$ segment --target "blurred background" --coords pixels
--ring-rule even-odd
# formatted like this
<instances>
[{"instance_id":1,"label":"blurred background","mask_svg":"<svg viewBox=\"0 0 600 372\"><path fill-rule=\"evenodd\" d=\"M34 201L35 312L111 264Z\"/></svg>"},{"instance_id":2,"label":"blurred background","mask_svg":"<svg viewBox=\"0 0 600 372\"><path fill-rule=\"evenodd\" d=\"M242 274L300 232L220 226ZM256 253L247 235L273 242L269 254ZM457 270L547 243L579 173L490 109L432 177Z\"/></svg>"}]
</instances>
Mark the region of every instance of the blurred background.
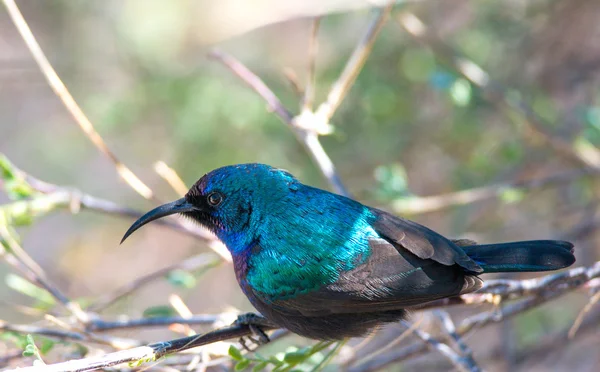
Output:
<instances>
[{"instance_id":1,"label":"blurred background","mask_svg":"<svg viewBox=\"0 0 600 372\"><path fill-rule=\"evenodd\" d=\"M448 236L472 238L480 243L547 238L568 238L576 243L577 265L588 266L600 258L598 235L600 188L592 173L572 173L592 166L600 141L600 3L586 0L509 0L497 1L449 0L408 2L395 7L355 84L331 121L335 131L321 140L350 193L361 202L400 213ZM328 183L287 126L266 109L265 102L220 64L205 58L214 46L238 58L265 81L291 111L297 113L300 99L285 76L292 70L304 85L313 15L323 14L318 39L316 102L323 101L371 19L370 3L359 1L251 2L233 1L19 1L19 6L50 62L111 149L165 201L179 197L153 169L154 162L163 161L176 170L188 186L209 170L232 163L261 162L289 170L305 183L328 189ZM19 168L45 182L70 187L144 212L155 205L141 198L118 177L114 165L91 144L47 84L4 8L0 9L0 151ZM35 220L33 224L18 229L24 248L68 296L86 301L108 293L141 276L210 249L201 241L162 227L150 225L119 246L121 236L133 220L84 210L74 215L64 208ZM599 311L589 313L593 320L569 342L551 342L568 329L590 296L580 290L506 321L473 332L466 339L480 365L490 371L595 370L600 362ZM189 281L156 280L102 312L108 318L123 314L139 318L148 309L168 305L169 294L178 293L194 313L219 313L230 309L253 310L237 286L231 265L226 264L193 273ZM458 202L431 212L409 211L405 206L418 198L486 186L545 179L560 174L561 182L546 182L540 187L508 188L473 203ZM15 288L10 267L0 264L0 319L13 323L34 323L40 316L24 314L16 305L44 306ZM385 370L447 370L453 367L435 351L425 356L389 366ZM494 82L482 89L464 77L455 62L458 55L480 66ZM427 26L432 38L425 40L410 35L399 20L401 12L412 12ZM153 341L173 338L178 335L166 329L120 331L117 335ZM451 308L450 313L456 319L489 309L490 305L473 308ZM306 345L310 342L291 337L280 345ZM9 340L0 341L0 355L12 347ZM8 195L0 192L0 203L10 203Z\"/></svg>"}]
</instances>

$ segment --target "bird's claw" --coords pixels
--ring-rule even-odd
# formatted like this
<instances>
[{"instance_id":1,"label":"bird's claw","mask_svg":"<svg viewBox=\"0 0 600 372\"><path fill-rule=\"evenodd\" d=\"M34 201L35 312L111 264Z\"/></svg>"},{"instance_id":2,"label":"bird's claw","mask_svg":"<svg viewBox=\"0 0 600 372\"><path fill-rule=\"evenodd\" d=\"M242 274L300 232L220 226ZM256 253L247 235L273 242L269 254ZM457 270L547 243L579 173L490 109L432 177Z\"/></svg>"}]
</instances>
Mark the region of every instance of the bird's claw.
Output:
<instances>
[{"instance_id":1,"label":"bird's claw","mask_svg":"<svg viewBox=\"0 0 600 372\"><path fill-rule=\"evenodd\" d=\"M245 314L239 315L237 319L234 323L236 325L245 325L249 328L252 333L252 336L241 337L239 341L242 347L249 352L253 352L256 348L269 342L270 340L268 336L261 327L272 326L272 324L264 317L260 315L253 313L247 313ZM257 346L252 350L248 345L248 341Z\"/></svg>"}]
</instances>

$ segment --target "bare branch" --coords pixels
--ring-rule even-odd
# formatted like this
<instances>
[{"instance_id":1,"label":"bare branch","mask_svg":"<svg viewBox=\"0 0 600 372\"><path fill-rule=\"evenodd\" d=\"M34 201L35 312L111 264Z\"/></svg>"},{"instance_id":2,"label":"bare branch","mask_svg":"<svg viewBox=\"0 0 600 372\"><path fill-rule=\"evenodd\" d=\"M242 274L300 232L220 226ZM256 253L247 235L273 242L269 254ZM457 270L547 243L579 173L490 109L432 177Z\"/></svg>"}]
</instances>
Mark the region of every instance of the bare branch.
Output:
<instances>
[{"instance_id":1,"label":"bare branch","mask_svg":"<svg viewBox=\"0 0 600 372\"><path fill-rule=\"evenodd\" d=\"M222 261L213 255L204 253L189 258L136 279L111 293L106 294L97 299L95 303L89 307L90 310L98 312L105 309L120 299L128 295L146 285L156 279L162 277L175 270L195 271L204 268L212 267L217 265Z\"/></svg>"},{"instance_id":2,"label":"bare branch","mask_svg":"<svg viewBox=\"0 0 600 372\"><path fill-rule=\"evenodd\" d=\"M184 317L180 316L176 317L153 317L133 319L121 319L113 321L107 321L98 319L89 324L90 325L86 328L91 331L98 332L136 328L160 327L167 326L174 324L191 325L208 325L223 321L229 317L228 314L219 314L215 315L209 314L205 314L201 315L194 315L190 317Z\"/></svg>"},{"instance_id":3,"label":"bare branch","mask_svg":"<svg viewBox=\"0 0 600 372\"><path fill-rule=\"evenodd\" d=\"M464 319L456 329L456 334L460 337L475 329L494 323L503 321L581 287L591 282L596 278L600 277L600 260L588 268L580 267L574 268L560 273L547 275L539 278L520 281L486 281L481 291L511 299L515 296L529 296L497 309L481 313ZM360 372L380 370L391 364L417 356L427 352L429 348L425 345L412 345L383 355L375 360L370 360L349 370L353 372ZM479 296L479 293L458 296L464 304L472 303L468 299L473 296ZM421 309L435 307L443 302L434 301L430 305L419 308Z\"/></svg>"},{"instance_id":4,"label":"bare branch","mask_svg":"<svg viewBox=\"0 0 600 372\"><path fill-rule=\"evenodd\" d=\"M456 344L460 350L462 355L462 358L467 361L467 364L471 366L477 366L473 358L473 353L471 349L466 344L462 339L460 335L456 331L456 327L451 317L446 311L442 310L434 310L433 313L440 321L443 328L448 334L450 337Z\"/></svg>"},{"instance_id":5,"label":"bare branch","mask_svg":"<svg viewBox=\"0 0 600 372\"><path fill-rule=\"evenodd\" d=\"M329 121L345 97L362 68L365 62L370 54L375 41L381 29L386 22L394 5L394 1L390 1L385 7L376 9L376 13L370 23L366 32L363 37L359 42L348 61L340 76L332 86L325 102L321 104L316 112L317 116L322 118L325 122Z\"/></svg>"},{"instance_id":6,"label":"bare branch","mask_svg":"<svg viewBox=\"0 0 600 372\"><path fill-rule=\"evenodd\" d=\"M317 135L303 126L297 126L297 118L289 111L284 106L274 93L267 87L263 81L240 62L231 56L219 51L212 51L209 56L224 64L229 69L267 102L269 108L279 116L293 131L299 142L303 144L325 177L329 182L335 191L343 195L349 195L342 183L331 160L321 145Z\"/></svg>"},{"instance_id":7,"label":"bare branch","mask_svg":"<svg viewBox=\"0 0 600 372\"><path fill-rule=\"evenodd\" d=\"M0 331L9 332L13 332L23 334L31 334L49 337L61 340L67 340L79 342L91 342L99 344L106 345L119 349L124 349L139 346L143 344L141 341L131 339L112 337L90 337L90 335L85 333L75 331L47 328L32 325L10 324L0 319Z\"/></svg>"},{"instance_id":8,"label":"bare branch","mask_svg":"<svg viewBox=\"0 0 600 372\"><path fill-rule=\"evenodd\" d=\"M226 66L237 76L252 89L262 97L267 103L269 110L274 112L281 118L283 122L293 127L293 114L285 108L279 99L266 85L262 80L236 59L229 55L217 50L214 50L209 53L209 57L219 61Z\"/></svg>"},{"instance_id":9,"label":"bare branch","mask_svg":"<svg viewBox=\"0 0 600 372\"><path fill-rule=\"evenodd\" d=\"M47 277L45 273L31 258L22 248L18 242L13 237L8 229L7 225L0 220L0 237L7 245L10 251L6 252L0 243L0 256L14 256L18 261L18 265L10 260L6 260L14 267L22 266L25 270L20 270L30 274L25 276L34 284L43 288L49 293L62 305L78 319L82 324L87 324L90 319L87 313L85 313L77 303L72 301L59 290Z\"/></svg>"},{"instance_id":10,"label":"bare branch","mask_svg":"<svg viewBox=\"0 0 600 372\"><path fill-rule=\"evenodd\" d=\"M176 192L178 195L183 197L187 192L188 188L180 177L175 170L170 167L163 161L159 161L154 164L154 169Z\"/></svg>"},{"instance_id":11,"label":"bare branch","mask_svg":"<svg viewBox=\"0 0 600 372\"><path fill-rule=\"evenodd\" d=\"M78 105L48 60L23 17L14 0L3 0L4 3L12 20L44 76L53 90L63 103L73 118L93 144L114 164L118 173L125 182L139 194L147 199L153 199L153 191L141 181L128 167L124 165L108 147L102 138L94 128L91 122Z\"/></svg>"},{"instance_id":12,"label":"bare branch","mask_svg":"<svg viewBox=\"0 0 600 372\"><path fill-rule=\"evenodd\" d=\"M581 325L584 319L586 314L590 312L593 307L600 299L600 291L599 291L592 296L589 301L586 305L578 315L573 325L569 330L568 334L568 338L571 339L574 337Z\"/></svg>"},{"instance_id":13,"label":"bare branch","mask_svg":"<svg viewBox=\"0 0 600 372\"><path fill-rule=\"evenodd\" d=\"M301 111L308 111L312 112L313 108L316 81L315 80L315 69L318 46L318 33L321 17L316 17L312 23L308 52L308 61L306 85L305 86L303 98L301 104Z\"/></svg>"},{"instance_id":14,"label":"bare branch","mask_svg":"<svg viewBox=\"0 0 600 372\"><path fill-rule=\"evenodd\" d=\"M11 164L11 171L16 174L35 190L45 195L38 195L30 200L23 200L0 206L0 210L5 210L8 217L15 211L19 213L25 212L33 216L39 216L57 208L68 208L73 213L77 212L82 208L123 217L140 218L144 213L129 208L123 207L113 202L94 197L79 190L52 184L42 181L30 175ZM226 262L231 262L231 257L223 243L217 240L215 236L206 230L188 221L182 220L175 222L164 219L155 221L155 224L166 226L174 230L188 234L203 241Z\"/></svg>"},{"instance_id":15,"label":"bare branch","mask_svg":"<svg viewBox=\"0 0 600 372\"><path fill-rule=\"evenodd\" d=\"M99 357L87 358L42 366L27 367L18 369L21 372L79 372L92 371L100 369L119 365L125 363L132 363L139 364L145 362L153 362L167 355L229 339L235 339L253 334L248 325L234 325L219 329L200 335L196 335L164 342L160 342L130 349L107 354ZM269 330L268 326L263 329Z\"/></svg>"},{"instance_id":16,"label":"bare branch","mask_svg":"<svg viewBox=\"0 0 600 372\"><path fill-rule=\"evenodd\" d=\"M411 214L432 212L455 206L470 204L479 201L500 197L510 190L533 190L542 188L550 185L568 183L585 176L599 176L600 170L589 167L582 170L568 171L557 174L530 180L522 180L480 187L443 194L430 196L412 196L395 200L391 202L391 208L398 213L407 213Z\"/></svg>"},{"instance_id":17,"label":"bare branch","mask_svg":"<svg viewBox=\"0 0 600 372\"><path fill-rule=\"evenodd\" d=\"M462 357L446 344L436 339L426 332L417 328L414 331L415 334L425 342L425 344L435 349L440 352L443 356L450 360L452 364L462 371L476 372L481 370L475 363L471 357ZM406 325L410 327L410 324Z\"/></svg>"},{"instance_id":18,"label":"bare branch","mask_svg":"<svg viewBox=\"0 0 600 372\"><path fill-rule=\"evenodd\" d=\"M400 25L417 41L431 48L435 55L472 83L482 91L483 97L502 111L506 111L518 114L531 133L542 140L565 158L585 166L600 169L600 151L589 142L571 143L561 137L550 134L547 130L551 126L545 123L543 119L536 115L529 105L524 101L516 98L497 82L492 81L488 73L461 53L447 44L436 35L428 30L427 26L417 17L409 12L400 12L396 18Z\"/></svg>"}]
</instances>

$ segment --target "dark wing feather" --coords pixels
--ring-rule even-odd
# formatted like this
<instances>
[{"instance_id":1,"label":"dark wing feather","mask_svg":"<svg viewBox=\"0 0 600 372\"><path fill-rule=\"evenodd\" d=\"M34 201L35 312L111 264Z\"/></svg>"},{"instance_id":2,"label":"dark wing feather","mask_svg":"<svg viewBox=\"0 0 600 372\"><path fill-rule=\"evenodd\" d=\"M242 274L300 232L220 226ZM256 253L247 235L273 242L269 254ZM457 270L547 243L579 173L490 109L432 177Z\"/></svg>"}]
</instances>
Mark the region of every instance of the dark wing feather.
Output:
<instances>
[{"instance_id":1,"label":"dark wing feather","mask_svg":"<svg viewBox=\"0 0 600 372\"><path fill-rule=\"evenodd\" d=\"M337 281L316 291L290 299L275 301L269 304L271 309L283 314L310 316L323 316L331 314L381 312L416 306L438 299L475 291L480 288L482 283L479 278L467 274L457 266L447 266L431 259L422 259L408 251L400 248L383 239L374 239L370 241L372 253L365 263L352 270L342 273Z\"/></svg>"},{"instance_id":2,"label":"dark wing feather","mask_svg":"<svg viewBox=\"0 0 600 372\"><path fill-rule=\"evenodd\" d=\"M475 274L483 272L483 269L476 263L456 244L426 227L412 221L398 217L377 209L371 208L372 213L378 217L373 224L374 229L384 238L406 249L421 259L430 259L435 261L444 265L459 265L468 271Z\"/></svg>"}]
</instances>

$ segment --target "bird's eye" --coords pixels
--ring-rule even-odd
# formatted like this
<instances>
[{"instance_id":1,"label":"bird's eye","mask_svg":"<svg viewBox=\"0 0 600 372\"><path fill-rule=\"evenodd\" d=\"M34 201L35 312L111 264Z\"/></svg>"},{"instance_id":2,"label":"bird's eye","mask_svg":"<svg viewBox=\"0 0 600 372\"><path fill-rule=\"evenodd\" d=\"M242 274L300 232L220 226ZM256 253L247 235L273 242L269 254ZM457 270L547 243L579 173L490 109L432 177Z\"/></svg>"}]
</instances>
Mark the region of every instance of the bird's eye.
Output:
<instances>
[{"instance_id":1,"label":"bird's eye","mask_svg":"<svg viewBox=\"0 0 600 372\"><path fill-rule=\"evenodd\" d=\"M223 200L223 196L218 192L211 192L207 197L207 199L208 203L212 206L218 206Z\"/></svg>"}]
</instances>

